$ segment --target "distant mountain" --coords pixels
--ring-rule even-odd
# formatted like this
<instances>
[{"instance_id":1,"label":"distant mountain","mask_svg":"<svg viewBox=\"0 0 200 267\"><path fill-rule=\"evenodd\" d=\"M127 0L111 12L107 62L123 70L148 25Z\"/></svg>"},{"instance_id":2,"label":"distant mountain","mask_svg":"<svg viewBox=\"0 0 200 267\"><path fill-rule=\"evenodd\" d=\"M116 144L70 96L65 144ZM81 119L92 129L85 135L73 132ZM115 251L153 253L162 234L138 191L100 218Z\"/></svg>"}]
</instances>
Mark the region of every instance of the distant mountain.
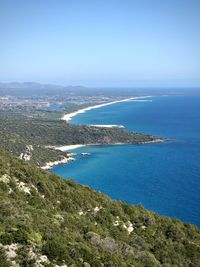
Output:
<instances>
[{"instance_id":1,"label":"distant mountain","mask_svg":"<svg viewBox=\"0 0 200 267\"><path fill-rule=\"evenodd\" d=\"M79 86L66 86L68 87L58 85L48 84L44 84L32 82L28 82L20 83L16 82L12 82L10 83L0 83L0 96L14 96L23 97L44 96L52 96L60 94L64 94L75 93L78 91L86 89L85 87Z\"/></svg>"},{"instance_id":2,"label":"distant mountain","mask_svg":"<svg viewBox=\"0 0 200 267\"><path fill-rule=\"evenodd\" d=\"M44 84L33 82L25 82L21 83L17 82L11 82L9 83L0 83L0 96L32 97L48 97L57 96L61 98L68 96L92 96L123 97L127 97L141 95L139 96L146 95L163 95L167 94L176 95L200 95L200 88L143 88L133 87L128 88L124 87L112 88L99 88L85 87L80 85L76 86L65 86L50 84Z\"/></svg>"},{"instance_id":3,"label":"distant mountain","mask_svg":"<svg viewBox=\"0 0 200 267\"><path fill-rule=\"evenodd\" d=\"M0 83L0 88L5 88L16 89L33 88L39 89L42 88L63 88L63 86L48 84L43 84L35 82L21 82L23 83L17 82L12 82L8 83Z\"/></svg>"}]
</instances>

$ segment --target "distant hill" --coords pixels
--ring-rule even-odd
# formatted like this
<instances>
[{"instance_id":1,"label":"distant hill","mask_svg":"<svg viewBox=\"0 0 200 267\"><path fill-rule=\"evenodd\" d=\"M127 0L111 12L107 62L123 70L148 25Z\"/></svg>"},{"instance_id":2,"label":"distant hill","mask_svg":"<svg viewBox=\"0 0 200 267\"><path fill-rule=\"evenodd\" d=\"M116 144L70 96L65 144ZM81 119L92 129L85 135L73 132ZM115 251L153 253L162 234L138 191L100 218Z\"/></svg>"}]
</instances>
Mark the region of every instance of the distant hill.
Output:
<instances>
[{"instance_id":1,"label":"distant hill","mask_svg":"<svg viewBox=\"0 0 200 267\"><path fill-rule=\"evenodd\" d=\"M30 98L31 97L39 97L56 96L63 97L71 95L86 96L98 96L105 95L103 96L121 97L125 97L141 95L161 95L165 94L180 95L184 94L185 95L200 95L200 88L153 88L155 87L145 88L131 87L127 88L122 86L122 87L113 88L109 87L110 88L101 87L97 88L93 87L87 87L79 85L77 86L65 86L50 84L44 84L33 82L28 82L18 83L20 82L2 83L0 81L0 96L9 96L26 97Z\"/></svg>"},{"instance_id":2,"label":"distant hill","mask_svg":"<svg viewBox=\"0 0 200 267\"><path fill-rule=\"evenodd\" d=\"M29 163L24 162L0 150L0 267L15 266L41 266L69 266L98 267L102 266L111 267L134 267L175 266L196 267L200 266L200 231L196 226L185 224L179 221L160 216L141 207L128 205L122 202L114 201L103 194L94 191L84 186L78 185L72 181L63 180L53 174L41 170Z\"/></svg>"},{"instance_id":3,"label":"distant hill","mask_svg":"<svg viewBox=\"0 0 200 267\"><path fill-rule=\"evenodd\" d=\"M54 96L64 94L76 93L77 89L79 91L85 88L81 86L66 86L68 87L58 85L48 84L43 84L32 82L27 82L21 83L13 82L11 83L0 83L0 96L9 96L24 97L28 97L28 98L32 97L45 96Z\"/></svg>"}]
</instances>

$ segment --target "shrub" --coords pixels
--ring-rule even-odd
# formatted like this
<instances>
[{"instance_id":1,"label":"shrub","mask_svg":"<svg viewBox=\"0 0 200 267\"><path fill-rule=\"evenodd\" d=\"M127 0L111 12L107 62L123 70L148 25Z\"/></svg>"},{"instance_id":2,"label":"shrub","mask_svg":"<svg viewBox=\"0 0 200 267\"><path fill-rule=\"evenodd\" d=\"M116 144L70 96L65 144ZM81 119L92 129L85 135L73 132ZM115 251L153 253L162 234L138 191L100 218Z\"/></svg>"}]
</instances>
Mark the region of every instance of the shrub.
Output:
<instances>
[{"instance_id":1,"label":"shrub","mask_svg":"<svg viewBox=\"0 0 200 267\"><path fill-rule=\"evenodd\" d=\"M3 249L4 248L0 248L0 266L5 267L10 267L11 265L7 258L5 253Z\"/></svg>"}]
</instances>

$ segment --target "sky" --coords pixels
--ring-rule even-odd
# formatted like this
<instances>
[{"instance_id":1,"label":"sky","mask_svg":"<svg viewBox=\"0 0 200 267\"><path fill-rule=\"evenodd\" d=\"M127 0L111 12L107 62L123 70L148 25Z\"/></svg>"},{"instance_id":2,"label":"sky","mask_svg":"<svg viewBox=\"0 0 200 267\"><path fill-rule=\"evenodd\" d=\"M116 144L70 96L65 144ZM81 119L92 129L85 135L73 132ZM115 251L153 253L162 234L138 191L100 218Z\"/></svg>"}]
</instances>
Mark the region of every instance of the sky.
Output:
<instances>
[{"instance_id":1,"label":"sky","mask_svg":"<svg viewBox=\"0 0 200 267\"><path fill-rule=\"evenodd\" d=\"M9 82L13 81L22 82L29 81L67 85L73 85L115 87L123 86L128 87L200 87L200 0L0 0L0 82Z\"/></svg>"}]
</instances>

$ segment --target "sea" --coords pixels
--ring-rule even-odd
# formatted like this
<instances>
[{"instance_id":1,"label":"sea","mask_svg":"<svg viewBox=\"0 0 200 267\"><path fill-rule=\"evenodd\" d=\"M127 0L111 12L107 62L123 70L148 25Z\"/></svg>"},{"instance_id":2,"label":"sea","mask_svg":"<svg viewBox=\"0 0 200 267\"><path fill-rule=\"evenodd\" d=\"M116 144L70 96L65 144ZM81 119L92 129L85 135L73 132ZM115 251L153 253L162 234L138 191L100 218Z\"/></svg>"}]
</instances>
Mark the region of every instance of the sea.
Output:
<instances>
[{"instance_id":1,"label":"sea","mask_svg":"<svg viewBox=\"0 0 200 267\"><path fill-rule=\"evenodd\" d=\"M142 205L147 209L151 210L163 215L182 220L182 221L200 226L200 96L169 96L155 96L138 100L134 100L114 104L97 109L91 110L73 117L70 123L77 124L106 124L123 125L127 130L137 132L156 135L160 137L169 138L168 142L140 145L112 145L90 146L83 147L72 151L75 155L76 161L66 164L59 165L52 169L53 172L66 179L73 179L79 183L90 187L96 190L104 193L114 199L121 200L130 204ZM89 155L81 155L81 153L89 153Z\"/></svg>"}]
</instances>

